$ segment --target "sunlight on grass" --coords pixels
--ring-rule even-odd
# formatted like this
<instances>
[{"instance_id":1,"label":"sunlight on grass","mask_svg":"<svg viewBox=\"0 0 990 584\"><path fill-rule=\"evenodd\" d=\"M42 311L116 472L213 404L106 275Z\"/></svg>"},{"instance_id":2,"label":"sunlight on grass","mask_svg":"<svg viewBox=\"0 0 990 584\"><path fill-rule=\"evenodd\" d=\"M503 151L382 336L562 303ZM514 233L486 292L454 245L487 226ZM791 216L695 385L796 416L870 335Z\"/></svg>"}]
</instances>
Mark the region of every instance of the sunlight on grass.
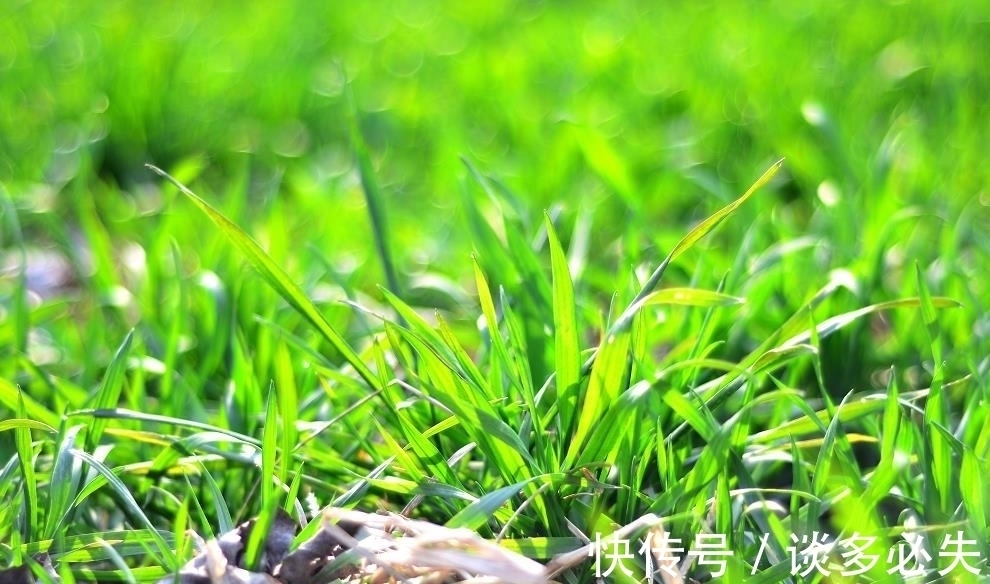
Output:
<instances>
[{"instance_id":1,"label":"sunlight on grass","mask_svg":"<svg viewBox=\"0 0 990 584\"><path fill-rule=\"evenodd\" d=\"M270 573L296 553L315 553L316 582L373 580L429 557L434 578L458 567L496 578L499 561L531 582L733 582L982 581L990 571L986 477L990 469L990 297L985 119L988 10L964 2L739 6L676 4L425 3L413 0L381 5L145 6L91 3L11 5L0 23L0 435L0 579L30 572L32 581L158 581L199 560ZM241 552L229 560L199 538L238 537ZM361 547L346 516L374 529L382 550ZM409 539L382 529L393 514ZM313 551L332 532L338 547Z\"/></svg>"}]
</instances>

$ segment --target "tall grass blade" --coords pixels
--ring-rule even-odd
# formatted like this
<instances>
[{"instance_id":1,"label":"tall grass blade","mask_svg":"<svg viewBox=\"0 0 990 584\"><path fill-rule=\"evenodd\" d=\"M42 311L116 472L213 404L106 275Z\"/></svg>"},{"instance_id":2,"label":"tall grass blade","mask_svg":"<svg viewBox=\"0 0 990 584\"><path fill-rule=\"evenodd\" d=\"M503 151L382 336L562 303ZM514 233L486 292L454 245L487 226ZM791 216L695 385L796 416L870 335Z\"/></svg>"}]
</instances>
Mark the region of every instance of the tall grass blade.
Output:
<instances>
[{"instance_id":1,"label":"tall grass blade","mask_svg":"<svg viewBox=\"0 0 990 584\"><path fill-rule=\"evenodd\" d=\"M281 297L312 325L341 355L371 389L379 389L376 377L344 339L331 325L295 282L264 251L257 242L208 203L163 170L149 164L149 168L173 184L177 188L218 227L225 237L239 249L258 272Z\"/></svg>"},{"instance_id":2,"label":"tall grass blade","mask_svg":"<svg viewBox=\"0 0 990 584\"><path fill-rule=\"evenodd\" d=\"M109 485L114 492L119 501L123 503L123 511L130 517L137 520L146 529L152 540L159 555L154 560L169 570L174 570L178 568L175 555L170 544L154 526L148 518L143 509L134 498L130 490L112 470L88 453L73 449L70 455L83 461L96 471L100 475L78 493L71 506L77 507L97 489L104 484Z\"/></svg>"},{"instance_id":3,"label":"tall grass blade","mask_svg":"<svg viewBox=\"0 0 990 584\"><path fill-rule=\"evenodd\" d=\"M610 335L624 329L630 325L634 317L640 309L645 298L655 290L670 263L718 226L723 221L731 215L759 189L768 183L779 170L783 164L782 158L775 163L741 196L704 220L680 240L651 275L638 294L613 325L610 330Z\"/></svg>"},{"instance_id":4,"label":"tall grass blade","mask_svg":"<svg viewBox=\"0 0 990 584\"><path fill-rule=\"evenodd\" d=\"M574 290L566 255L557 236L550 217L546 214L545 219L551 258L555 351L556 393L557 413L560 421L558 431L566 436L572 434L572 424L578 411L578 402L581 368Z\"/></svg>"},{"instance_id":5,"label":"tall grass blade","mask_svg":"<svg viewBox=\"0 0 990 584\"><path fill-rule=\"evenodd\" d=\"M626 388L627 373L631 335L630 331L620 331L614 335L605 338L598 350L598 357L594 362L591 369L587 388L578 406L578 419L576 427L566 446L566 454L562 468L566 470L571 468L587 449L589 437L594 429L600 425L604 414Z\"/></svg>"},{"instance_id":6,"label":"tall grass blade","mask_svg":"<svg viewBox=\"0 0 990 584\"><path fill-rule=\"evenodd\" d=\"M51 483L44 527L41 534L43 538L53 538L60 532L60 526L67 525L71 518L71 504L79 484L80 476L80 470L76 464L73 455L78 435L85 427L80 425L70 427L62 433L55 454L55 459L51 474Z\"/></svg>"},{"instance_id":7,"label":"tall grass blade","mask_svg":"<svg viewBox=\"0 0 990 584\"><path fill-rule=\"evenodd\" d=\"M22 392L19 388L9 381L0 376L0 404L11 411L24 411L25 417L43 424L48 427L59 427L59 416L34 399Z\"/></svg>"},{"instance_id":8,"label":"tall grass blade","mask_svg":"<svg viewBox=\"0 0 990 584\"><path fill-rule=\"evenodd\" d=\"M262 507L267 507L271 505L275 496L274 482L277 476L275 471L279 455L278 446L278 439L279 429L276 391L272 382L269 387L266 403L266 414L263 429L263 435L261 453L261 474L260 478L261 486ZM288 452L284 452L283 456L288 456Z\"/></svg>"},{"instance_id":9,"label":"tall grass blade","mask_svg":"<svg viewBox=\"0 0 990 584\"><path fill-rule=\"evenodd\" d=\"M942 344L937 322L937 313L935 309L938 298L932 297L919 264L915 264L916 283L919 293L919 302L925 334L932 355L931 392L925 406L925 424L923 434L925 438L925 461L930 480L926 481L926 494L929 504L938 502L927 510L937 520L947 520L952 506L951 502L956 485L953 478L956 463L952 454L951 445L954 439L950 433L939 431L948 424L948 405L943 385L944 379L944 364L942 360Z\"/></svg>"},{"instance_id":10,"label":"tall grass blade","mask_svg":"<svg viewBox=\"0 0 990 584\"><path fill-rule=\"evenodd\" d=\"M35 460L30 424L17 424L14 428L15 447L22 477L23 492L25 500L25 504L23 508L24 517L21 523L22 533L27 539L38 532L39 512L38 483L35 473ZM18 417L26 422L26 412L22 401L17 411Z\"/></svg>"}]
</instances>

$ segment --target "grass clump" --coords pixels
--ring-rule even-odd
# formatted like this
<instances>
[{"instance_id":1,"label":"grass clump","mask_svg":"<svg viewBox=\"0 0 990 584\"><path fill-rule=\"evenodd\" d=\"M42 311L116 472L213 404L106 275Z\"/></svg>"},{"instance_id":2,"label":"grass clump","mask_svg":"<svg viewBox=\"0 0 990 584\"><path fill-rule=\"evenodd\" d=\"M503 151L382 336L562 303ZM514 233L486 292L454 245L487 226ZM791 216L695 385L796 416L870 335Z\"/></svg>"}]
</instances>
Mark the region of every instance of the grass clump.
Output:
<instances>
[{"instance_id":1,"label":"grass clump","mask_svg":"<svg viewBox=\"0 0 990 584\"><path fill-rule=\"evenodd\" d=\"M985 42L978 13L953 4L846 8L821 3L810 13L780 4L757 15L740 8L666 7L658 16L628 2L612 7L484 4L459 8L400 2L390 14L369 5L298 17L290 9L132 10L83 2L41 13L30 3L15 8L0 65L10 80L0 91L16 108L0 114L0 250L0 568L29 565L38 579L155 581L174 573L200 550L193 536L218 537L255 517L240 559L246 569L265 569L267 536L288 516L299 529L289 548L304 549L336 513L377 525L378 517L339 510L387 511L436 524L404 523L411 533L441 533L487 554L491 542L550 566L544 575L562 582L708 579L732 582L980 581L987 570L987 285L979 269L989 262L980 116L986 75L970 55Z\"/></svg>"}]
</instances>

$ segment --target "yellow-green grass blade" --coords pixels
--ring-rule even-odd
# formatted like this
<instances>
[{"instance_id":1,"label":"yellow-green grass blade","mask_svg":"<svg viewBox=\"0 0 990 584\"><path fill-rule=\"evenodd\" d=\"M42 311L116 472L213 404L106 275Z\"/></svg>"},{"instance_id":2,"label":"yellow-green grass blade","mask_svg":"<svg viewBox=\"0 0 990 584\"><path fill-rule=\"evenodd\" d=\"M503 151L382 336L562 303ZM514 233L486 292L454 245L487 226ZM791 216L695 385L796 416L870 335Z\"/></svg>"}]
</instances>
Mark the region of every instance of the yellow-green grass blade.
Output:
<instances>
[{"instance_id":1,"label":"yellow-green grass blade","mask_svg":"<svg viewBox=\"0 0 990 584\"><path fill-rule=\"evenodd\" d=\"M32 430L36 430L52 434L57 433L56 429L42 422L21 417L0 422L0 432L13 430L16 431L20 429ZM23 412L19 412L20 416Z\"/></svg>"},{"instance_id":2,"label":"yellow-green grass blade","mask_svg":"<svg viewBox=\"0 0 990 584\"><path fill-rule=\"evenodd\" d=\"M565 436L572 433L572 424L578 411L578 400L580 388L581 365L574 291L566 255L557 236L550 217L546 214L545 218L551 259L555 350L556 398L559 426L558 430Z\"/></svg>"},{"instance_id":3,"label":"yellow-green grass blade","mask_svg":"<svg viewBox=\"0 0 990 584\"><path fill-rule=\"evenodd\" d=\"M676 259L730 216L758 190L769 182L782 166L784 160L779 160L770 167L744 194L704 220L680 240L651 275L637 296L624 311L609 330L612 334L629 326L632 322L633 318L640 309L645 298L655 290L670 263Z\"/></svg>"},{"instance_id":4,"label":"yellow-green grass blade","mask_svg":"<svg viewBox=\"0 0 990 584\"><path fill-rule=\"evenodd\" d=\"M360 128L358 111L349 83L346 91L349 113L349 122L352 146L369 215L371 221L376 250L381 262L388 288L396 296L403 297L403 291L388 240L389 232L385 212L386 202L375 172L370 153Z\"/></svg>"},{"instance_id":5,"label":"yellow-green grass blade","mask_svg":"<svg viewBox=\"0 0 990 584\"><path fill-rule=\"evenodd\" d=\"M511 515L504 507L506 503L518 494L529 484L541 478L539 475L495 490L484 495L461 510L453 517L444 524L448 528L466 528L474 530L478 530L494 517L499 516L499 520L506 521Z\"/></svg>"},{"instance_id":6,"label":"yellow-green grass blade","mask_svg":"<svg viewBox=\"0 0 990 584\"><path fill-rule=\"evenodd\" d=\"M38 422L47 427L57 427L59 423L59 416L34 399L24 393L15 385L4 378L0 378L0 404L11 411L19 411L23 409L25 418Z\"/></svg>"},{"instance_id":7,"label":"yellow-green grass blade","mask_svg":"<svg viewBox=\"0 0 990 584\"><path fill-rule=\"evenodd\" d=\"M530 413L537 434L542 435L544 431L541 416L538 415L534 398L532 380L527 371L521 371L519 367L513 365L514 361L504 337L501 332L494 302L487 280L476 258L474 258L473 264L478 295L490 342L494 352L493 361L501 365L509 379L510 391L515 390L522 398ZM502 371L493 371L493 375L502 376Z\"/></svg>"},{"instance_id":8,"label":"yellow-green grass blade","mask_svg":"<svg viewBox=\"0 0 990 584\"><path fill-rule=\"evenodd\" d=\"M21 471L21 476L23 488L24 502L22 509L24 516L21 523L25 538L36 532L39 520L39 510L38 483L35 471L35 456L33 443L31 435L32 421L24 419L26 414L22 398L17 413L21 423L15 423L19 420L12 420L8 427L14 430L14 440L18 461ZM50 432L54 434L54 428Z\"/></svg>"},{"instance_id":9,"label":"yellow-green grass blade","mask_svg":"<svg viewBox=\"0 0 990 584\"><path fill-rule=\"evenodd\" d=\"M277 293L315 328L354 369L370 388L379 389L377 378L346 341L333 327L301 289L261 247L256 241L211 205L164 171L149 164L149 168L172 183L212 221L228 240L238 248L249 262Z\"/></svg>"},{"instance_id":10,"label":"yellow-green grass blade","mask_svg":"<svg viewBox=\"0 0 990 584\"><path fill-rule=\"evenodd\" d=\"M70 455L84 462L97 472L98 476L88 483L76 496L72 503L72 508L77 508L98 489L107 484L111 488L122 505L122 510L126 512L129 517L139 522L147 530L155 549L150 551L159 553L156 560L167 569L173 570L178 568L175 556L170 544L154 526L122 480L109 468L96 458L88 453L77 450L72 450Z\"/></svg>"},{"instance_id":11,"label":"yellow-green grass blade","mask_svg":"<svg viewBox=\"0 0 990 584\"><path fill-rule=\"evenodd\" d=\"M577 425L569 442L562 466L562 470L571 469L587 449L588 441L593 429L601 424L602 416L626 388L626 382L631 340L632 335L627 329L605 338L598 350L598 356L592 365L587 388L579 404Z\"/></svg>"},{"instance_id":12,"label":"yellow-green grass blade","mask_svg":"<svg viewBox=\"0 0 990 584\"><path fill-rule=\"evenodd\" d=\"M445 457L430 440L426 433L405 415L400 412L398 429L406 440L408 447L423 467L430 475L430 479L439 481L444 484L454 487L461 491L468 490L448 463Z\"/></svg>"},{"instance_id":13,"label":"yellow-green grass blade","mask_svg":"<svg viewBox=\"0 0 990 584\"><path fill-rule=\"evenodd\" d=\"M712 307L738 305L744 303L746 299L713 291L700 289L676 287L658 290L646 296L642 302L642 306L661 305L676 305L702 307Z\"/></svg>"},{"instance_id":14,"label":"yellow-green grass blade","mask_svg":"<svg viewBox=\"0 0 990 584\"><path fill-rule=\"evenodd\" d=\"M43 530L40 535L45 538L54 537L60 533L60 527L67 524L72 515L72 501L79 487L80 469L74 464L73 453L78 435L86 427L79 425L69 427L60 433L58 445L55 454L54 466L51 471L51 481L49 489L49 499L46 508L46 517Z\"/></svg>"}]
</instances>

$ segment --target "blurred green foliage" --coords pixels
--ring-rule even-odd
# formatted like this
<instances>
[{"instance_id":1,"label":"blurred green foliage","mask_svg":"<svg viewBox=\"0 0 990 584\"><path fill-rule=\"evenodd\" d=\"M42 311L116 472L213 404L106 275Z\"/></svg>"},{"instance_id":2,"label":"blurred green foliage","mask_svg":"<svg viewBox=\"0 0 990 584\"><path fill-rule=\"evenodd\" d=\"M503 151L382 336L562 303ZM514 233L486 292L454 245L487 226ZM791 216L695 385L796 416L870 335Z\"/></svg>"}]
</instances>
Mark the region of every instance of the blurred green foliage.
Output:
<instances>
[{"instance_id":1,"label":"blurred green foliage","mask_svg":"<svg viewBox=\"0 0 990 584\"><path fill-rule=\"evenodd\" d=\"M687 225L726 202L778 156L787 158L786 172L763 204L741 209L743 221L715 244L734 247L744 240L744 227L762 214L772 227L751 233L753 249L805 234L828 242L808 277L842 266L869 278L860 300L875 301L910 291L911 262L917 261L976 303L974 315L987 307L990 289L975 271L987 263L988 197L988 143L979 129L987 118L990 74L979 56L990 54L990 8L969 2L731 2L602 3L506 2L257 3L7 2L0 26L0 177L21 207L57 208L63 217L89 213L113 224L109 241L157 225L163 202L139 193L152 178L142 164L151 161L165 168L205 169L214 192L240 192L233 183L243 180L254 197L232 216L250 218L254 204L284 205L284 227L334 257L366 258L371 246L350 149L346 90L349 86L385 192L400 265L408 271L431 270L464 279L471 242L457 220L465 157L512 188L530 214L557 204L567 213L593 215L592 250L618 273L652 246L667 251ZM736 261L731 254L712 254L705 269L721 274ZM604 295L614 290L606 271L588 275ZM939 272L945 249L964 262ZM112 199L115 185L131 192L124 207ZM972 334L971 322L956 330L959 343ZM382 278L365 276L363 289Z\"/></svg>"}]
</instances>

